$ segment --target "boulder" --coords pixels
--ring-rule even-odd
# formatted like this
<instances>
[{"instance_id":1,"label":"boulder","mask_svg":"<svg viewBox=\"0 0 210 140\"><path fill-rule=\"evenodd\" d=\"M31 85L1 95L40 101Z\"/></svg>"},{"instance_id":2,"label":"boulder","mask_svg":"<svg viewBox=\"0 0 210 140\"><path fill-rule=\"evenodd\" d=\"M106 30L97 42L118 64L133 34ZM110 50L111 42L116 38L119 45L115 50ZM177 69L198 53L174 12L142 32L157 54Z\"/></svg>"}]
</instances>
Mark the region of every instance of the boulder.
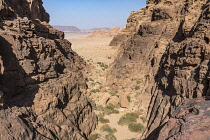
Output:
<instances>
[{"instance_id":1,"label":"boulder","mask_svg":"<svg viewBox=\"0 0 210 140\"><path fill-rule=\"evenodd\" d=\"M119 99L120 106L123 108L128 108L129 106L129 102L126 94L120 94Z\"/></svg>"},{"instance_id":2,"label":"boulder","mask_svg":"<svg viewBox=\"0 0 210 140\"><path fill-rule=\"evenodd\" d=\"M115 106L119 104L119 98L116 96L112 96L108 99L107 104L113 104Z\"/></svg>"}]
</instances>

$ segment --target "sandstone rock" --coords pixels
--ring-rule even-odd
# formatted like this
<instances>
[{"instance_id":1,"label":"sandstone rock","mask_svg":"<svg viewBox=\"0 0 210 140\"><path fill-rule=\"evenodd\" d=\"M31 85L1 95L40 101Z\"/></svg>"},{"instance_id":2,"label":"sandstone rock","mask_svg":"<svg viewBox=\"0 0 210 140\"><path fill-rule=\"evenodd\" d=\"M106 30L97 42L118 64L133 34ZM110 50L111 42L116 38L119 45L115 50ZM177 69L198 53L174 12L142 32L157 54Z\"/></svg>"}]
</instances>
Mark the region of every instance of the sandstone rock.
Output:
<instances>
[{"instance_id":1,"label":"sandstone rock","mask_svg":"<svg viewBox=\"0 0 210 140\"><path fill-rule=\"evenodd\" d=\"M142 88L138 91L144 95L151 95L151 99L150 104L146 105L149 108L148 113L148 123L143 138L147 138L151 134L156 131L167 122L175 109L184 102L187 97L191 99L203 96L209 95L210 92L209 87L209 35L209 1L205 0L191 1L182 1L176 0L172 1L156 0L147 0L147 6L136 12L132 12L125 29L117 35L115 44L121 44L118 57L110 71L110 72L107 78L111 87L115 88L119 88L130 83L134 79L142 79ZM123 44L120 36L127 36L123 39ZM140 101L145 99L139 98Z\"/></svg>"},{"instance_id":2,"label":"sandstone rock","mask_svg":"<svg viewBox=\"0 0 210 140\"><path fill-rule=\"evenodd\" d=\"M142 20L144 20L148 18L147 16L144 16L145 14L146 7L143 8L139 11L132 11L130 16L128 17L127 21L126 28L123 28L112 40L109 45L112 46L117 46L123 44L123 42L125 42L137 32L138 32L138 27Z\"/></svg>"},{"instance_id":3,"label":"sandstone rock","mask_svg":"<svg viewBox=\"0 0 210 140\"><path fill-rule=\"evenodd\" d=\"M110 99L111 95L109 93L105 92L106 93L103 93L102 97L100 99L99 103L101 103L101 105L106 105L108 100Z\"/></svg>"},{"instance_id":4,"label":"sandstone rock","mask_svg":"<svg viewBox=\"0 0 210 140\"><path fill-rule=\"evenodd\" d=\"M123 94L120 94L119 99L120 106L123 108L128 108L129 106L129 102L127 98L127 95Z\"/></svg>"},{"instance_id":5,"label":"sandstone rock","mask_svg":"<svg viewBox=\"0 0 210 140\"><path fill-rule=\"evenodd\" d=\"M108 99L107 104L113 104L115 106L119 104L119 98L116 96L112 96Z\"/></svg>"},{"instance_id":6,"label":"sandstone rock","mask_svg":"<svg viewBox=\"0 0 210 140\"><path fill-rule=\"evenodd\" d=\"M161 127L159 131L160 132L152 133L148 138L148 139L159 140L171 139L176 140L187 140L185 139L194 140L209 140L210 138L210 134L208 133L210 130L209 125L208 125L210 121L209 115L210 115L209 103L210 101L202 98L198 98L200 99L192 100L193 99L188 100L182 105L181 105L173 112L172 116L168 121L167 123L162 126Z\"/></svg>"},{"instance_id":7,"label":"sandstone rock","mask_svg":"<svg viewBox=\"0 0 210 140\"><path fill-rule=\"evenodd\" d=\"M85 63L71 48L71 43L64 39L64 33L53 28L48 23L49 17L42 6L42 0L23 0L15 1L5 0L0 2L0 41L1 45L0 52L0 87L3 94L0 95L0 104L3 104L3 108L0 112L0 139L5 140L14 139L24 139L45 140L50 139L55 140L59 139L66 140L70 139L74 140L83 139L87 139L90 133L94 130L97 123L97 119L89 103L84 95L87 87L85 78L83 74Z\"/></svg>"},{"instance_id":8,"label":"sandstone rock","mask_svg":"<svg viewBox=\"0 0 210 140\"><path fill-rule=\"evenodd\" d=\"M113 37L117 35L123 28L124 27L113 27L108 30L96 30L92 31L92 33L87 37L90 38L104 38Z\"/></svg>"}]
</instances>

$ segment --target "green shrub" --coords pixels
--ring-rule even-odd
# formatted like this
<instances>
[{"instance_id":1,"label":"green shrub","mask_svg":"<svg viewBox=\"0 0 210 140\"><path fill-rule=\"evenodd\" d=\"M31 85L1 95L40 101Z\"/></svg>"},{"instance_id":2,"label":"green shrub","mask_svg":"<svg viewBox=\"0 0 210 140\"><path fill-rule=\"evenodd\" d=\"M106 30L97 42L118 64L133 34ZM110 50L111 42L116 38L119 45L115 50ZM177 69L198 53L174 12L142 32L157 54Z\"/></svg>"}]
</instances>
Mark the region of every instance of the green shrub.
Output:
<instances>
[{"instance_id":1,"label":"green shrub","mask_svg":"<svg viewBox=\"0 0 210 140\"><path fill-rule=\"evenodd\" d=\"M93 82L92 81L91 86L95 86L95 83Z\"/></svg>"},{"instance_id":2,"label":"green shrub","mask_svg":"<svg viewBox=\"0 0 210 140\"><path fill-rule=\"evenodd\" d=\"M104 113L108 115L113 113L114 114L119 114L119 111L114 108L116 107L112 104L108 104L104 109Z\"/></svg>"},{"instance_id":3,"label":"green shrub","mask_svg":"<svg viewBox=\"0 0 210 140\"><path fill-rule=\"evenodd\" d=\"M145 75L146 78L150 77L148 76L150 75Z\"/></svg>"},{"instance_id":4,"label":"green shrub","mask_svg":"<svg viewBox=\"0 0 210 140\"><path fill-rule=\"evenodd\" d=\"M127 96L128 101L131 102L131 97L129 96Z\"/></svg>"},{"instance_id":5,"label":"green shrub","mask_svg":"<svg viewBox=\"0 0 210 140\"><path fill-rule=\"evenodd\" d=\"M118 122L119 125L128 125L132 123L136 122L139 116L139 114L137 113L126 113L126 114L122 116Z\"/></svg>"},{"instance_id":6,"label":"green shrub","mask_svg":"<svg viewBox=\"0 0 210 140\"><path fill-rule=\"evenodd\" d=\"M105 138L108 140L117 140L117 138L112 134L107 134L109 135L105 135Z\"/></svg>"},{"instance_id":7,"label":"green shrub","mask_svg":"<svg viewBox=\"0 0 210 140\"><path fill-rule=\"evenodd\" d=\"M133 89L138 90L141 88L139 86L134 86L136 87Z\"/></svg>"},{"instance_id":8,"label":"green shrub","mask_svg":"<svg viewBox=\"0 0 210 140\"><path fill-rule=\"evenodd\" d=\"M145 111L142 109L139 110L141 113Z\"/></svg>"},{"instance_id":9,"label":"green shrub","mask_svg":"<svg viewBox=\"0 0 210 140\"><path fill-rule=\"evenodd\" d=\"M101 68L105 69L109 68L107 67L109 66L101 62L97 62L97 63Z\"/></svg>"},{"instance_id":10,"label":"green shrub","mask_svg":"<svg viewBox=\"0 0 210 140\"><path fill-rule=\"evenodd\" d=\"M97 107L96 105L96 110L99 111L104 111L104 109L102 105L98 105Z\"/></svg>"},{"instance_id":11,"label":"green shrub","mask_svg":"<svg viewBox=\"0 0 210 140\"><path fill-rule=\"evenodd\" d=\"M94 83L96 84L103 85L99 82Z\"/></svg>"},{"instance_id":12,"label":"green shrub","mask_svg":"<svg viewBox=\"0 0 210 140\"><path fill-rule=\"evenodd\" d=\"M112 91L108 93L112 96L116 96L116 90L115 92L113 91Z\"/></svg>"},{"instance_id":13,"label":"green shrub","mask_svg":"<svg viewBox=\"0 0 210 140\"><path fill-rule=\"evenodd\" d=\"M113 134L118 131L114 128L113 129L107 124L106 124L102 126L101 129L103 132L106 132L110 134Z\"/></svg>"},{"instance_id":14,"label":"green shrub","mask_svg":"<svg viewBox=\"0 0 210 140\"><path fill-rule=\"evenodd\" d=\"M137 79L136 84L138 84L142 83L142 80L138 80Z\"/></svg>"},{"instance_id":15,"label":"green shrub","mask_svg":"<svg viewBox=\"0 0 210 140\"><path fill-rule=\"evenodd\" d=\"M95 89L91 90L91 92L95 93L100 92L100 89Z\"/></svg>"},{"instance_id":16,"label":"green shrub","mask_svg":"<svg viewBox=\"0 0 210 140\"><path fill-rule=\"evenodd\" d=\"M91 78L89 78L89 81L95 81Z\"/></svg>"},{"instance_id":17,"label":"green shrub","mask_svg":"<svg viewBox=\"0 0 210 140\"><path fill-rule=\"evenodd\" d=\"M104 117L106 115L104 113L99 113L101 114L97 115L99 119L99 117Z\"/></svg>"},{"instance_id":18,"label":"green shrub","mask_svg":"<svg viewBox=\"0 0 210 140\"><path fill-rule=\"evenodd\" d=\"M89 140L94 140L98 139L100 135L97 133L95 134L91 134L89 138Z\"/></svg>"},{"instance_id":19,"label":"green shrub","mask_svg":"<svg viewBox=\"0 0 210 140\"><path fill-rule=\"evenodd\" d=\"M99 122L104 123L109 123L110 121L109 120L104 118L105 117L99 117Z\"/></svg>"},{"instance_id":20,"label":"green shrub","mask_svg":"<svg viewBox=\"0 0 210 140\"><path fill-rule=\"evenodd\" d=\"M140 123L138 123L134 124L136 123L132 123L128 125L129 130L132 132L143 132L144 130L144 126Z\"/></svg>"},{"instance_id":21,"label":"green shrub","mask_svg":"<svg viewBox=\"0 0 210 140\"><path fill-rule=\"evenodd\" d=\"M143 116L139 118L141 118L141 119L144 123L148 121L147 120L146 117Z\"/></svg>"}]
</instances>

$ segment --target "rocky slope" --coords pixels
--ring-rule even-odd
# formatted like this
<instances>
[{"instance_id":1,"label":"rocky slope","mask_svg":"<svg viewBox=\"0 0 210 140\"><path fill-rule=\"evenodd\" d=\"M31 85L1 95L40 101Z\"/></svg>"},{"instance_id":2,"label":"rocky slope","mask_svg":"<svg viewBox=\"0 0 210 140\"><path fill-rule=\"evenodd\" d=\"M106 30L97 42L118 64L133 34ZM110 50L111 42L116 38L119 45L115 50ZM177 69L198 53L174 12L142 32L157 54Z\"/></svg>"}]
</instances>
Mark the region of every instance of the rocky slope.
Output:
<instances>
[{"instance_id":1,"label":"rocky slope","mask_svg":"<svg viewBox=\"0 0 210 140\"><path fill-rule=\"evenodd\" d=\"M191 99L209 95L209 34L209 1L205 0L190 1L170 0L147 0L147 6L136 12L131 15L128 21L127 28L123 31L128 30L126 33L121 32L117 37L122 35L127 37L127 41L123 42L121 46L119 55L111 70L107 80L112 87L119 88L132 86L137 79L141 81L140 87L140 94L151 97L151 101L147 104L148 108L148 118L149 120L143 138L154 140L160 132L161 128L165 126L168 120L174 116L172 114L176 108L184 102L187 97ZM170 137L177 139L182 139L175 135L188 135L190 132L186 134L184 128L178 133L171 133ZM209 135L202 133L207 137L204 139L209 139ZM140 102L144 102L144 99L139 99ZM208 118L205 122L209 123Z\"/></svg>"},{"instance_id":2,"label":"rocky slope","mask_svg":"<svg viewBox=\"0 0 210 140\"><path fill-rule=\"evenodd\" d=\"M48 24L49 20L49 15L47 14L42 6L42 0L21 0L17 1L9 0L5 0L0 2L0 41L1 45L0 52L0 109L0 139L4 140L15 139L38 139L36 140L55 139L70 140L86 139L94 128L95 128L97 120L93 111L84 94L87 88L86 79L83 73L85 63L71 48L71 43L64 39L64 33L53 28Z\"/></svg>"}]
</instances>

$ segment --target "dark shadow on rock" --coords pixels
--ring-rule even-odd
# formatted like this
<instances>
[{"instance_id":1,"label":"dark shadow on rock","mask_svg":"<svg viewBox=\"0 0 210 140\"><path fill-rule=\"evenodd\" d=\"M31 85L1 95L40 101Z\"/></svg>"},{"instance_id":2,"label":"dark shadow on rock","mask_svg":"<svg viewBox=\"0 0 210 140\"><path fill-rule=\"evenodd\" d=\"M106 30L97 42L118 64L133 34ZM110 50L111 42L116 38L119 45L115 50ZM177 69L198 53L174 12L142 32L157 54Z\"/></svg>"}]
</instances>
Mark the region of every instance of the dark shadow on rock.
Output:
<instances>
[{"instance_id":1,"label":"dark shadow on rock","mask_svg":"<svg viewBox=\"0 0 210 140\"><path fill-rule=\"evenodd\" d=\"M182 42L185 38L185 36L183 32L183 27L184 21L182 21L179 26L178 30L175 36L172 40L175 42Z\"/></svg>"},{"instance_id":2,"label":"dark shadow on rock","mask_svg":"<svg viewBox=\"0 0 210 140\"><path fill-rule=\"evenodd\" d=\"M19 63L19 61L13 51L12 45L10 42L14 38L11 36L6 36L7 40L2 36L0 36L0 47L1 45L0 51L0 55L2 59L3 63L4 71L2 75L0 77L0 81L1 89L4 93L3 97L4 103L4 108L16 106L21 107L30 107L33 105L33 101L36 93L37 93L39 88L38 84L32 82L30 81L34 81L29 74L27 74L23 68Z\"/></svg>"},{"instance_id":3,"label":"dark shadow on rock","mask_svg":"<svg viewBox=\"0 0 210 140\"><path fill-rule=\"evenodd\" d=\"M158 127L150 133L148 137L145 139L143 140L157 140L158 138L158 136L161 130L164 126L166 124L162 125Z\"/></svg>"}]
</instances>

